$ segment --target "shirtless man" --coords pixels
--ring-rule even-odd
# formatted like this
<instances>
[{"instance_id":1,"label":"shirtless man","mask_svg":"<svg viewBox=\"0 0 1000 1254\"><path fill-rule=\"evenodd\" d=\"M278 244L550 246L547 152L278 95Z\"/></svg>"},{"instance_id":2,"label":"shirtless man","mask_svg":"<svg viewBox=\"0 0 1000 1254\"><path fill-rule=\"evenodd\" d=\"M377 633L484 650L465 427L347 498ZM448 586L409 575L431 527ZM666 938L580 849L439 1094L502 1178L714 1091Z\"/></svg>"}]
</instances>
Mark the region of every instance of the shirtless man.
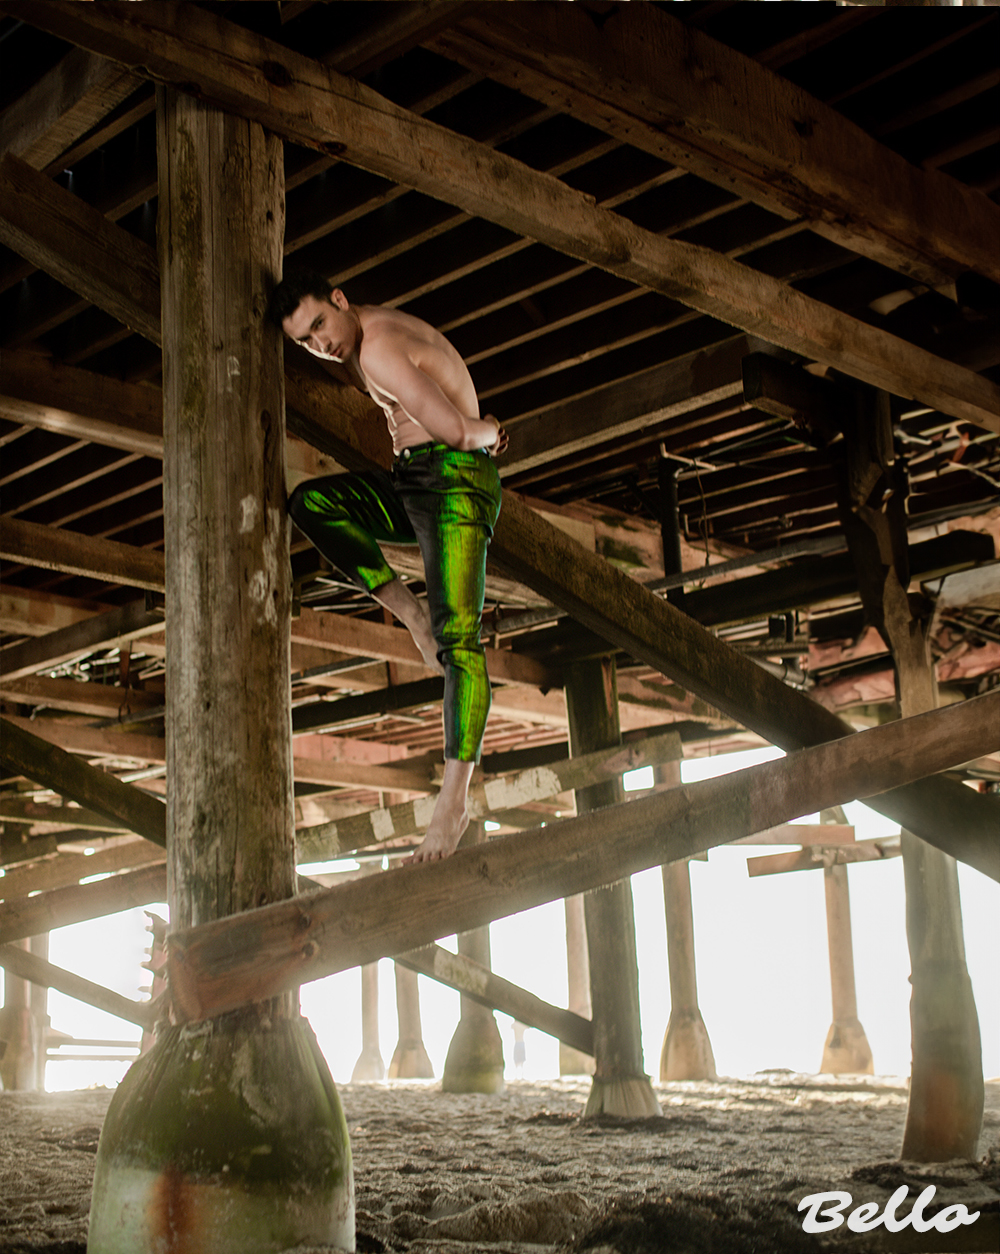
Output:
<instances>
[{"instance_id":1,"label":"shirtless man","mask_svg":"<svg viewBox=\"0 0 1000 1254\"><path fill-rule=\"evenodd\" d=\"M351 306L343 292L315 273L296 272L283 279L272 296L268 315L290 338L320 358L342 363L358 388L370 394L386 414L395 458L391 473L379 471L326 477L301 483L290 496L289 511L296 524L335 567L386 607L408 628L427 665L444 675L445 769L440 793L424 840L408 861L421 863L449 856L468 824L467 794L474 766L479 759L490 702L490 689L480 637L484 596L486 551L500 507L500 483L492 458L505 450L508 437L493 417L480 418L476 393L467 367L453 346L429 324L399 311L376 306ZM419 601L386 564L378 542L419 543L425 568L428 601Z\"/></svg>"}]
</instances>

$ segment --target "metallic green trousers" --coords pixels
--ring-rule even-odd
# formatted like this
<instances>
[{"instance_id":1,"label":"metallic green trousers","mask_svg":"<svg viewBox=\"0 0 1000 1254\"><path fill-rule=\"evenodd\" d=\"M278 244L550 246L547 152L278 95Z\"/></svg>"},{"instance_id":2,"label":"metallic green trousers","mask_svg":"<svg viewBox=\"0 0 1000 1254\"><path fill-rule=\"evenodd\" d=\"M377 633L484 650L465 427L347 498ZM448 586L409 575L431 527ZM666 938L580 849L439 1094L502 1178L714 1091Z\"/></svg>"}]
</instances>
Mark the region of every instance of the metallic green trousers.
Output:
<instances>
[{"instance_id":1,"label":"metallic green trousers","mask_svg":"<svg viewBox=\"0 0 1000 1254\"><path fill-rule=\"evenodd\" d=\"M444 708L445 758L478 762L490 703L490 687L480 635L485 589L485 557L500 507L500 480L492 459L484 451L462 452L443 444L427 444L403 451L390 472L379 471L323 477L300 484L288 499L291 518L316 547L348 580L371 592L395 578L378 544L419 544L425 568L428 603L438 657L445 670Z\"/></svg>"}]
</instances>

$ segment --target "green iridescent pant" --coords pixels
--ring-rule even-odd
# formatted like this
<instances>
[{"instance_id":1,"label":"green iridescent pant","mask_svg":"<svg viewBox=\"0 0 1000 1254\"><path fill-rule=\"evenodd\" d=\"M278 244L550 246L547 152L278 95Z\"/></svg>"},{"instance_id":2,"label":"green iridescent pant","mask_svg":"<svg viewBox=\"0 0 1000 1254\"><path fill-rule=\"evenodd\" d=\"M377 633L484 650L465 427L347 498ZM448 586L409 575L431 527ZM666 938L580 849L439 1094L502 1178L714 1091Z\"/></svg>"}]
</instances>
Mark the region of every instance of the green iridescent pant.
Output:
<instances>
[{"instance_id":1,"label":"green iridescent pant","mask_svg":"<svg viewBox=\"0 0 1000 1254\"><path fill-rule=\"evenodd\" d=\"M404 451L389 473L379 471L332 476L307 481L295 489L288 502L291 518L316 547L347 579L372 593L395 577L378 544L419 544L423 560L432 629L445 675L444 707L445 758L478 762L490 704L490 687L480 635L485 589L485 557L500 507L500 482L493 460L482 451L462 452L443 444L430 444Z\"/></svg>"}]
</instances>

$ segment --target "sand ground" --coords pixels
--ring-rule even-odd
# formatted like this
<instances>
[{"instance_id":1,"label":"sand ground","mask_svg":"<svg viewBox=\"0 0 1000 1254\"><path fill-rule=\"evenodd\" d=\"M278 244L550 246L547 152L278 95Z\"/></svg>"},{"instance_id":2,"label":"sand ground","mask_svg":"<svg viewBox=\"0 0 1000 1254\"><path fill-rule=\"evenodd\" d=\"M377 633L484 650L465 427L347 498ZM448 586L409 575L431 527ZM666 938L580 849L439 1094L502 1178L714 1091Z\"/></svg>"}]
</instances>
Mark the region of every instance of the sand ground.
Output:
<instances>
[{"instance_id":1,"label":"sand ground","mask_svg":"<svg viewBox=\"0 0 1000 1254\"><path fill-rule=\"evenodd\" d=\"M590 1250L604 1254L784 1254L826 1250L997 1251L1000 1238L1000 1082L989 1082L979 1162L921 1166L897 1161L906 1109L905 1081L883 1078L841 1079L768 1073L746 1080L656 1085L663 1117L638 1120L581 1120L589 1079L510 1083L502 1096L444 1095L436 1081L353 1084L339 1088L352 1139L357 1203L358 1250L437 1254L545 1254ZM83 1254L97 1141L111 1093L109 1089L48 1094L0 1093L0 1250L7 1254ZM980 1219L949 1234L853 1234L843 1225L828 1237L803 1233L797 1204L807 1194L841 1188L859 1202L885 1201L900 1184L910 1185L910 1200L931 1183L937 1190L926 1214L954 1201L981 1212Z\"/></svg>"}]
</instances>

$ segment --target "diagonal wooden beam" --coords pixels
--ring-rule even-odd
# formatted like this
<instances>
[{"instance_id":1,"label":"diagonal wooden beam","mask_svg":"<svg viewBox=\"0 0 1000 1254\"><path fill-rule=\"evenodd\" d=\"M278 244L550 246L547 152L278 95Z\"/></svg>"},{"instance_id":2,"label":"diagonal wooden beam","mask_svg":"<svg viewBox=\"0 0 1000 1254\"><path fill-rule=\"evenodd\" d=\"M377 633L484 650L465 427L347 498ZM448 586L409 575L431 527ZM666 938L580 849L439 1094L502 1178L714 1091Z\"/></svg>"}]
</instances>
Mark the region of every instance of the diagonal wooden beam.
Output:
<instances>
[{"instance_id":1,"label":"diagonal wooden beam","mask_svg":"<svg viewBox=\"0 0 1000 1254\"><path fill-rule=\"evenodd\" d=\"M47 787L87 808L121 821L131 830L162 847L166 846L166 809L158 799L80 760L8 719L0 721L0 760L9 769Z\"/></svg>"},{"instance_id":2,"label":"diagonal wooden beam","mask_svg":"<svg viewBox=\"0 0 1000 1254\"><path fill-rule=\"evenodd\" d=\"M58 967L12 944L2 944L0 948L0 966L15 976L58 991L151 1031L154 1024L158 1008L151 1003L139 1003L73 973Z\"/></svg>"},{"instance_id":3,"label":"diagonal wooden beam","mask_svg":"<svg viewBox=\"0 0 1000 1254\"><path fill-rule=\"evenodd\" d=\"M509 1015L528 1026L536 1028L589 1055L593 1054L593 1027L590 1021L570 1011L554 1006L526 990L496 975L486 967L461 954L455 954L437 945L429 945L394 956L397 963L455 989L479 1004Z\"/></svg>"},{"instance_id":4,"label":"diagonal wooden beam","mask_svg":"<svg viewBox=\"0 0 1000 1254\"><path fill-rule=\"evenodd\" d=\"M153 0L141 6L67 5L45 0L6 0L1 9L151 77L187 90L196 83L199 96L222 108L256 120L287 139L334 155L672 298L787 349L825 363L890 392L916 399L953 416L1000 432L1000 386L811 299L791 287L707 249L644 231L554 178L400 108L358 82L196 7ZM19 251L32 247L29 211L33 171L8 155L0 169L0 237ZM53 219L50 226L70 231L83 256L93 258L92 230L111 248L106 218L97 224L84 212L72 224ZM138 330L110 291L115 317ZM7 203L15 195L24 207Z\"/></svg>"},{"instance_id":5,"label":"diagonal wooden beam","mask_svg":"<svg viewBox=\"0 0 1000 1254\"><path fill-rule=\"evenodd\" d=\"M980 754L988 746L1000 745L1000 692L884 726L723 777L673 789L458 852L445 861L396 870L175 933L168 942L169 977L175 1012L182 1020L209 1018L330 973L378 959L546 902L612 882L643 869L694 854L795 817L902 784ZM964 851L987 873L1000 881L1000 852L994 832L974 850Z\"/></svg>"},{"instance_id":6,"label":"diagonal wooden beam","mask_svg":"<svg viewBox=\"0 0 1000 1254\"><path fill-rule=\"evenodd\" d=\"M786 78L652 4L621 5L599 24L577 6L538 2L530 5L482 5L427 45L463 65L786 216L805 216L814 230L841 245L934 286L968 269L1000 281L1000 208L984 194L934 170L922 170Z\"/></svg>"}]
</instances>

